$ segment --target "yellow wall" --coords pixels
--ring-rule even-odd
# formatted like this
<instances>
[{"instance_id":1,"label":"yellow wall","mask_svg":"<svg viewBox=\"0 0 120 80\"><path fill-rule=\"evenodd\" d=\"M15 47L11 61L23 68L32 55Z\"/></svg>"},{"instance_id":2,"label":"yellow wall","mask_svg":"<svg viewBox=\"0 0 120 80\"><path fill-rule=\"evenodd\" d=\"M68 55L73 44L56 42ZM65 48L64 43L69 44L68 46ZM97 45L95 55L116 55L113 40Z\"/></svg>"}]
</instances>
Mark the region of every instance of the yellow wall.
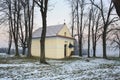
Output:
<instances>
[{"instance_id":1,"label":"yellow wall","mask_svg":"<svg viewBox=\"0 0 120 80\"><path fill-rule=\"evenodd\" d=\"M40 39L32 39L31 51L32 55L33 56L40 56L39 51L40 53Z\"/></svg>"},{"instance_id":2,"label":"yellow wall","mask_svg":"<svg viewBox=\"0 0 120 80\"><path fill-rule=\"evenodd\" d=\"M58 53L57 57L60 58L64 58L65 57L64 54L64 47L65 43L67 46L66 49L67 47L66 52L66 56L69 57L71 53L72 50L73 52L73 48L69 48L69 44L71 43L73 45L74 40L70 39L69 39L58 37L57 40L57 44L60 44L58 45L57 46L57 55Z\"/></svg>"},{"instance_id":3,"label":"yellow wall","mask_svg":"<svg viewBox=\"0 0 120 80\"><path fill-rule=\"evenodd\" d=\"M44 55L48 58L52 58L56 57L57 48L56 41L57 41L56 38L52 37L54 38L46 38L45 47L45 52L47 53ZM33 39L32 42L32 46L31 53L32 51L32 56L40 56L40 39Z\"/></svg>"},{"instance_id":4,"label":"yellow wall","mask_svg":"<svg viewBox=\"0 0 120 80\"><path fill-rule=\"evenodd\" d=\"M64 58L64 45L67 44L66 54L67 58L69 55L70 57L71 51L73 51L73 47L71 50L69 47L70 42L72 44L73 44L73 40L59 37L56 37L52 38L46 38L45 49L45 51L46 55L45 53L46 58L52 58L57 59ZM40 43L39 45L40 40L38 39L33 39L32 42L32 46L31 53L32 51L32 56L37 56L35 57L40 56Z\"/></svg>"},{"instance_id":5,"label":"yellow wall","mask_svg":"<svg viewBox=\"0 0 120 80\"><path fill-rule=\"evenodd\" d=\"M65 38L61 37L56 37L58 36L54 37L46 38L45 47L45 51L46 55L45 53L46 58L52 58L57 59L64 58L64 45L67 44L66 55L66 56L70 56L71 52L72 50L73 52L73 47L71 50L69 47L70 42L72 45L74 41L74 39ZM32 56L40 56L40 39L32 39L32 46L31 50ZM66 32L66 37L71 37L70 33L67 27L65 25L58 33L57 35L61 35L64 36L64 32Z\"/></svg>"},{"instance_id":6,"label":"yellow wall","mask_svg":"<svg viewBox=\"0 0 120 80\"><path fill-rule=\"evenodd\" d=\"M46 51L45 49L46 55L46 57L49 58L56 58L57 54L56 56L57 50L57 41L55 37L51 38L47 38L46 40L45 47Z\"/></svg>"},{"instance_id":7,"label":"yellow wall","mask_svg":"<svg viewBox=\"0 0 120 80\"><path fill-rule=\"evenodd\" d=\"M65 33L66 31L66 37L72 37L69 30L65 24L64 27L56 34L58 35L65 36L64 32Z\"/></svg>"}]
</instances>

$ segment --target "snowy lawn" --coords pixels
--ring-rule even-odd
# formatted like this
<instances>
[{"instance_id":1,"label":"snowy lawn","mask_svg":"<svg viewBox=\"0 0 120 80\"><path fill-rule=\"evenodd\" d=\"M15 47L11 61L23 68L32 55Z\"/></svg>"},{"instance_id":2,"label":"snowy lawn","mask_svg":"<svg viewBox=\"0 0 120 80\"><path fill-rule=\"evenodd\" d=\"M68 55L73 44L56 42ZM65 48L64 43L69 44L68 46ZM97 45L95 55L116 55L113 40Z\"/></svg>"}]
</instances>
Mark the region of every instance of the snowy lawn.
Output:
<instances>
[{"instance_id":1,"label":"snowy lawn","mask_svg":"<svg viewBox=\"0 0 120 80\"><path fill-rule=\"evenodd\" d=\"M52 60L48 59L47 62L50 64L48 65L40 64L38 58L29 59L23 58L15 58L7 56L8 57L0 57L0 80L120 80L120 59L116 60L110 59L112 60L108 60L99 58L94 59L90 58L89 59L85 58L73 58L61 60Z\"/></svg>"}]
</instances>

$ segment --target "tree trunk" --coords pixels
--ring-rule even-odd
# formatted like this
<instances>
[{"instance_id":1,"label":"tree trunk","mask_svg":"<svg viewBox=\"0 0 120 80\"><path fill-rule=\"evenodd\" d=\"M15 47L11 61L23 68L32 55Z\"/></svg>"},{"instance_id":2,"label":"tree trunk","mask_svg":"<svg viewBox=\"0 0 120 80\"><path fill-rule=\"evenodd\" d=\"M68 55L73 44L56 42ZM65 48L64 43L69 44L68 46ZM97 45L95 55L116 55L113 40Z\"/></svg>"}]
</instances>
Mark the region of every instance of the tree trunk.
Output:
<instances>
[{"instance_id":1,"label":"tree trunk","mask_svg":"<svg viewBox=\"0 0 120 80\"><path fill-rule=\"evenodd\" d=\"M80 36L79 49L79 56L83 57L82 56L82 40L83 36L82 38L83 32L82 34L83 24L83 15L82 6L81 8L81 15L80 22L81 20L80 25Z\"/></svg>"},{"instance_id":2,"label":"tree trunk","mask_svg":"<svg viewBox=\"0 0 120 80\"><path fill-rule=\"evenodd\" d=\"M95 50L95 36L93 28L92 30L92 40L93 48L92 46L93 52L93 57L96 57Z\"/></svg>"},{"instance_id":3,"label":"tree trunk","mask_svg":"<svg viewBox=\"0 0 120 80\"><path fill-rule=\"evenodd\" d=\"M26 48L25 45L23 45L22 49L22 53L24 56L26 52Z\"/></svg>"},{"instance_id":4,"label":"tree trunk","mask_svg":"<svg viewBox=\"0 0 120 80\"><path fill-rule=\"evenodd\" d=\"M12 13L11 0L9 0L8 6L9 10L9 14L8 12L9 16L9 32L10 30L9 35L9 41L8 50L8 54L12 53L11 52L12 40L12 30L13 24L12 17Z\"/></svg>"},{"instance_id":5,"label":"tree trunk","mask_svg":"<svg viewBox=\"0 0 120 80\"><path fill-rule=\"evenodd\" d=\"M78 53L79 51L79 56L81 56L80 53L80 31L79 22L80 24L79 19L79 6L78 8L79 3L78 0L76 0L76 5L77 3L76 7L77 17L77 28L78 40L78 48L79 46L78 51L79 49Z\"/></svg>"},{"instance_id":6,"label":"tree trunk","mask_svg":"<svg viewBox=\"0 0 120 80\"><path fill-rule=\"evenodd\" d=\"M46 39L41 39L40 41L41 49L40 62L41 63L46 63L45 56L45 41L44 40Z\"/></svg>"},{"instance_id":7,"label":"tree trunk","mask_svg":"<svg viewBox=\"0 0 120 80\"><path fill-rule=\"evenodd\" d=\"M90 56L90 24L91 20L89 20L89 24L88 33L88 59Z\"/></svg>"},{"instance_id":8,"label":"tree trunk","mask_svg":"<svg viewBox=\"0 0 120 80\"><path fill-rule=\"evenodd\" d=\"M120 57L120 44L119 46L119 59Z\"/></svg>"},{"instance_id":9,"label":"tree trunk","mask_svg":"<svg viewBox=\"0 0 120 80\"><path fill-rule=\"evenodd\" d=\"M11 28L10 26L9 28L9 32L10 30L9 35L9 39L8 50L7 54L11 54L11 50L12 42L12 35L10 27ZM9 25L10 25L10 24L9 23Z\"/></svg>"},{"instance_id":10,"label":"tree trunk","mask_svg":"<svg viewBox=\"0 0 120 80\"><path fill-rule=\"evenodd\" d=\"M96 57L96 46L94 42L93 51L93 57Z\"/></svg>"},{"instance_id":11,"label":"tree trunk","mask_svg":"<svg viewBox=\"0 0 120 80\"><path fill-rule=\"evenodd\" d=\"M27 57L30 57L28 58L32 57L31 52L31 41L29 41L28 46L28 50Z\"/></svg>"},{"instance_id":12,"label":"tree trunk","mask_svg":"<svg viewBox=\"0 0 120 80\"><path fill-rule=\"evenodd\" d=\"M79 46L79 56L83 57L82 56L82 34L80 34Z\"/></svg>"},{"instance_id":13,"label":"tree trunk","mask_svg":"<svg viewBox=\"0 0 120 80\"><path fill-rule=\"evenodd\" d=\"M106 51L106 31L103 31L103 36L102 34L103 40L103 58L107 58Z\"/></svg>"},{"instance_id":14,"label":"tree trunk","mask_svg":"<svg viewBox=\"0 0 120 80\"><path fill-rule=\"evenodd\" d=\"M26 29L28 30L25 31L28 31L28 35L26 32L26 39L28 36L27 45L28 49L27 52L28 50L27 57L32 57L31 53L31 49L32 39L32 33L33 29L34 17L34 2L33 0L32 4L30 8L30 1L28 0L27 2L28 6L27 4L28 11L27 9L28 21L27 19L28 25L26 24L27 25ZM29 29L27 29L27 28L28 28Z\"/></svg>"},{"instance_id":15,"label":"tree trunk","mask_svg":"<svg viewBox=\"0 0 120 80\"><path fill-rule=\"evenodd\" d=\"M45 43L46 31L47 23L46 25L47 21L46 19L47 17L47 12L48 4L48 0L40 0L38 1L34 0L37 5L39 6L42 18L42 30L40 42L40 51L41 49L40 56L40 63L46 64L45 55Z\"/></svg>"},{"instance_id":16,"label":"tree trunk","mask_svg":"<svg viewBox=\"0 0 120 80\"><path fill-rule=\"evenodd\" d=\"M45 43L46 31L46 16L47 15L43 14L42 19L43 23L41 24L43 25L41 37L40 43L41 47L40 45L41 49L39 50L41 50L40 61L40 63L46 63L45 56Z\"/></svg>"},{"instance_id":17,"label":"tree trunk","mask_svg":"<svg viewBox=\"0 0 120 80\"><path fill-rule=\"evenodd\" d=\"M90 34L91 22L92 14L90 9L89 14L89 19L88 32L88 59L90 56Z\"/></svg>"},{"instance_id":18,"label":"tree trunk","mask_svg":"<svg viewBox=\"0 0 120 80\"><path fill-rule=\"evenodd\" d=\"M93 53L93 57L95 57L94 48L94 34L92 34L92 47Z\"/></svg>"},{"instance_id":19,"label":"tree trunk","mask_svg":"<svg viewBox=\"0 0 120 80\"><path fill-rule=\"evenodd\" d=\"M72 37L74 37L74 14L73 3L72 5L72 31L71 29L72 33Z\"/></svg>"},{"instance_id":20,"label":"tree trunk","mask_svg":"<svg viewBox=\"0 0 120 80\"><path fill-rule=\"evenodd\" d=\"M90 56L90 29L89 27L88 36L88 59Z\"/></svg>"},{"instance_id":21,"label":"tree trunk","mask_svg":"<svg viewBox=\"0 0 120 80\"><path fill-rule=\"evenodd\" d=\"M15 47L16 53L15 51L15 56L19 56L19 52L18 45L17 41L15 41Z\"/></svg>"}]
</instances>

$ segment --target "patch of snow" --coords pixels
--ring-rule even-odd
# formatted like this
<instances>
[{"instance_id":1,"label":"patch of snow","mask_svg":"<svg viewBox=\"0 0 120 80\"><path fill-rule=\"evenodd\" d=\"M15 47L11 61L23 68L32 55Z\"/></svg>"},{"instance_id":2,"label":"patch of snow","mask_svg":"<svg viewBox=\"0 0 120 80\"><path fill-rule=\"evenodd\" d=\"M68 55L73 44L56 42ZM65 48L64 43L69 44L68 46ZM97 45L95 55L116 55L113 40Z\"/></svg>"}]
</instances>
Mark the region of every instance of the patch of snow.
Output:
<instances>
[{"instance_id":1,"label":"patch of snow","mask_svg":"<svg viewBox=\"0 0 120 80\"><path fill-rule=\"evenodd\" d=\"M13 55L9 55L6 53L0 53L0 57L2 58L13 57L15 56Z\"/></svg>"}]
</instances>

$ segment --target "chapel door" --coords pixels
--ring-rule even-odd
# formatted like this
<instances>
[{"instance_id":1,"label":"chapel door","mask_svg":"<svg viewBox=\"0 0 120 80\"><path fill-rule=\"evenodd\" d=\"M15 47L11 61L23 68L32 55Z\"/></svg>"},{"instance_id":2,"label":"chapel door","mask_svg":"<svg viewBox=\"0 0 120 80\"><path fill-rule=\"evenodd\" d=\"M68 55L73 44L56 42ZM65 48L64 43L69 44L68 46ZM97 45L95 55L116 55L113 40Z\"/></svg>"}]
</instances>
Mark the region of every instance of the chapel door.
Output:
<instances>
[{"instance_id":1,"label":"chapel door","mask_svg":"<svg viewBox=\"0 0 120 80\"><path fill-rule=\"evenodd\" d=\"M64 57L66 57L67 45L66 43L64 46Z\"/></svg>"}]
</instances>

